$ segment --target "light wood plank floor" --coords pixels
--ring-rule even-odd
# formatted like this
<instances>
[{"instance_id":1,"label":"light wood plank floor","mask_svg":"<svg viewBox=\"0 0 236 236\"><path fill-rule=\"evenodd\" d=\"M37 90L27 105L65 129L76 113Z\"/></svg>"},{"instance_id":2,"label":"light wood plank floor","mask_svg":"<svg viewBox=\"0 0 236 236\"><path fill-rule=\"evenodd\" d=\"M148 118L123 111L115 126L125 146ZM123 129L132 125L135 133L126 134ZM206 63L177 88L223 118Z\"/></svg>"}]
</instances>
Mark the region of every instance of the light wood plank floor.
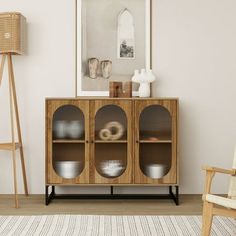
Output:
<instances>
[{"instance_id":1,"label":"light wood plank floor","mask_svg":"<svg viewBox=\"0 0 236 236\"><path fill-rule=\"evenodd\" d=\"M45 206L44 201L44 195L31 195L27 198L24 196L20 196L20 208L15 210L14 205L14 195L0 195L0 215L31 215L54 214L72 214L105 215L202 215L202 204L201 195L180 195L180 205L176 206L172 200L62 200L60 199L54 200L47 206Z\"/></svg>"}]
</instances>

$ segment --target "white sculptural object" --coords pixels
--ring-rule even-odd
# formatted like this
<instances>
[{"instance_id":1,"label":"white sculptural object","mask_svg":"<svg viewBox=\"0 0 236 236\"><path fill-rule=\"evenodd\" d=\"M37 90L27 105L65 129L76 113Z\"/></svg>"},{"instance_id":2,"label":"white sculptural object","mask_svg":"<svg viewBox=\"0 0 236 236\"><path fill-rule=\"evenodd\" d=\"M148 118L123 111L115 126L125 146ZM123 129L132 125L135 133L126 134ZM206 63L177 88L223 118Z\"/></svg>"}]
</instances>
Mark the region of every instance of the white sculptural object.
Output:
<instances>
[{"instance_id":1,"label":"white sculptural object","mask_svg":"<svg viewBox=\"0 0 236 236\"><path fill-rule=\"evenodd\" d=\"M139 70L135 70L134 76L132 78L132 82L135 82L140 84L139 91L139 97L150 97L151 93L150 88L150 83L154 82L156 78L152 71L153 70L147 70L146 72L144 68L143 70L142 68L141 73L139 73Z\"/></svg>"}]
</instances>

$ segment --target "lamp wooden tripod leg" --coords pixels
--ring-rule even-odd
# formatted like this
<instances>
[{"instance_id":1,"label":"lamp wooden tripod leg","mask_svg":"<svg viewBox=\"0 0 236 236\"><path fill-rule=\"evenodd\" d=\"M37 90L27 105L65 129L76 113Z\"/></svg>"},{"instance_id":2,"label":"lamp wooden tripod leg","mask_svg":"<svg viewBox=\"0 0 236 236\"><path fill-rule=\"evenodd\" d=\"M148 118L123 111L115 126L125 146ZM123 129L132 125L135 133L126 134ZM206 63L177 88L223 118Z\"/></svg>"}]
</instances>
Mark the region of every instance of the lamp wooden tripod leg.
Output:
<instances>
[{"instance_id":1,"label":"lamp wooden tripod leg","mask_svg":"<svg viewBox=\"0 0 236 236\"><path fill-rule=\"evenodd\" d=\"M15 207L17 208L19 207L18 198L17 180L16 155L16 150L20 148L20 154L22 170L24 185L24 187L25 195L28 196L28 191L26 175L24 159L23 145L22 144L21 131L19 117L18 107L17 103L16 90L15 86L13 68L12 60L12 56L10 53L6 55L5 54L3 55L0 70L0 86L2 80L5 61L5 60L7 56L8 66L9 87L10 105L11 129L12 141L9 143L0 144L0 150L7 150L12 151L13 163L14 182L15 202ZM14 118L14 114L15 112L16 125L18 136L18 144L15 140L15 133Z\"/></svg>"}]
</instances>

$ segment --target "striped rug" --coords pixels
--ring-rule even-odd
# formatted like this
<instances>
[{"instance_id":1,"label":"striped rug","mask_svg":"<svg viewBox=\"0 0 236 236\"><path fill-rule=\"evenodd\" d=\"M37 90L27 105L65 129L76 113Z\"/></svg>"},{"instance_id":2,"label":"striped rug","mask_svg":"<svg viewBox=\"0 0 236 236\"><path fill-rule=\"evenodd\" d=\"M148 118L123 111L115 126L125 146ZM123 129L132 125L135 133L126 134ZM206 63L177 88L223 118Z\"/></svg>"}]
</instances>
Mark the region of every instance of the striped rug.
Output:
<instances>
[{"instance_id":1,"label":"striped rug","mask_svg":"<svg viewBox=\"0 0 236 236\"><path fill-rule=\"evenodd\" d=\"M79 236L160 236L190 236L201 235L201 216L98 216L64 215L49 215L47 216L0 216L0 236L9 236L13 235L18 236L30 235L51 236L61 236L65 235L70 236L74 235ZM236 236L236 220L231 218L215 217L213 222L212 235L215 236Z\"/></svg>"}]
</instances>

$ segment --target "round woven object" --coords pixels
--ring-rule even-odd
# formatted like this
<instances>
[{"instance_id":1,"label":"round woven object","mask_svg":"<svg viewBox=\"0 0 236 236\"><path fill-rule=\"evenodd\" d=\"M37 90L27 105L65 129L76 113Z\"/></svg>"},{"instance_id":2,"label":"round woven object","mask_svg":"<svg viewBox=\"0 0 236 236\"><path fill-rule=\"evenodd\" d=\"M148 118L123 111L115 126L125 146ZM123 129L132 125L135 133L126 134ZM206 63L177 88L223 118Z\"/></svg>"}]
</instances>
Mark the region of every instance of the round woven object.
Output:
<instances>
[{"instance_id":1,"label":"round woven object","mask_svg":"<svg viewBox=\"0 0 236 236\"><path fill-rule=\"evenodd\" d=\"M114 121L115 122L110 122L106 124L104 128L109 130L111 133L111 140L118 140L123 136L124 132L124 128L122 124L118 122Z\"/></svg>"},{"instance_id":2,"label":"round woven object","mask_svg":"<svg viewBox=\"0 0 236 236\"><path fill-rule=\"evenodd\" d=\"M100 139L104 140L108 140L111 139L112 134L110 130L108 129L102 129L101 131L100 129L99 135Z\"/></svg>"}]
</instances>

